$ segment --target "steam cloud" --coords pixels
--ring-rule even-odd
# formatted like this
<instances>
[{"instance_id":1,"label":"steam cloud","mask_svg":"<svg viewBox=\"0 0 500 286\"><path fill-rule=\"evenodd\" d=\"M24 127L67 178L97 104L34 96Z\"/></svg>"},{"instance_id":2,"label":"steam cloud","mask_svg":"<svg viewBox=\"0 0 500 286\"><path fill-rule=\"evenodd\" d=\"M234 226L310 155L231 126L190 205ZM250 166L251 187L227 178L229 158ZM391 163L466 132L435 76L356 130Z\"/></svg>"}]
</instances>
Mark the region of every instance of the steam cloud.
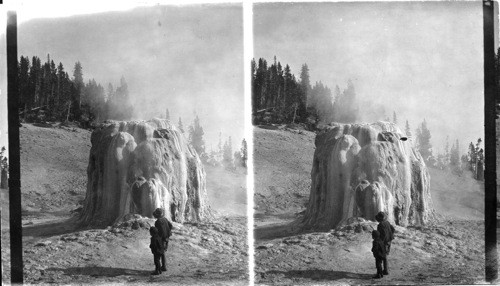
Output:
<instances>
[{"instance_id":1,"label":"steam cloud","mask_svg":"<svg viewBox=\"0 0 500 286\"><path fill-rule=\"evenodd\" d=\"M254 9L254 28L255 58L273 58L275 54L282 63L291 65L292 73L299 74L301 65L307 63L310 70L311 82L321 81L332 89L337 85L342 89L346 87L348 78L352 80L356 91L362 121L369 122L392 117L393 110L397 114L399 127L403 128L407 119L413 132L425 118L432 135L431 141L435 153L443 151L447 134L452 141L459 138L461 149L461 154L465 153L468 143L484 137L483 118L483 78L482 7L480 2L427 3L421 2L394 3L390 2L374 3L303 3L257 4Z\"/></svg>"},{"instance_id":2,"label":"steam cloud","mask_svg":"<svg viewBox=\"0 0 500 286\"><path fill-rule=\"evenodd\" d=\"M239 149L243 136L244 111L243 102L243 39L242 6L235 4L228 5L170 6L160 6L136 9L124 12L116 12L60 18L31 20L18 26L18 55L38 56L44 60L49 53L52 58L62 62L71 76L75 61L81 61L85 82L93 78L106 88L109 81L116 87L122 75L125 77L135 111L135 119L148 119L164 115L168 107L171 119L176 125L180 116L185 128L192 124L196 112L205 131L204 138L209 152L211 143L215 147L218 141L219 132L223 132L223 140L231 135L234 150Z\"/></svg>"}]
</instances>

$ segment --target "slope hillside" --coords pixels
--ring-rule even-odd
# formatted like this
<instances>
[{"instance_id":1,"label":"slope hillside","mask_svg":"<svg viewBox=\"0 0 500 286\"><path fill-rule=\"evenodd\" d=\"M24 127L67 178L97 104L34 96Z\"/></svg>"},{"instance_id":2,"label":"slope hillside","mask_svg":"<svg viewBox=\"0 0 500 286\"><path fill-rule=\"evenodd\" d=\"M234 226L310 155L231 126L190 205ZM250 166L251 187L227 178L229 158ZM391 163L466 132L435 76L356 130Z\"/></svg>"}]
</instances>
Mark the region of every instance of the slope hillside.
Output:
<instances>
[{"instance_id":1,"label":"slope hillside","mask_svg":"<svg viewBox=\"0 0 500 286\"><path fill-rule=\"evenodd\" d=\"M219 175L226 179L223 183L216 178L207 179L209 203L214 205L216 215L212 221L195 224L175 224L167 259L168 271L160 276L149 276L154 267L149 245L149 226L154 224L154 220L133 216L120 224L103 229L79 229L76 223L74 210L80 207L86 191L88 157L90 149L90 132L76 127L40 127L25 123L20 129L21 150L22 210L24 265L25 269L25 283L97 283L101 284L133 282L140 284L155 282L171 285L185 284L192 285L246 285L248 275L247 264L246 217L232 208L233 202L246 206L245 195L245 173L232 173L225 170L207 170L207 176ZM2 253L3 279L10 280L10 262L4 258L10 254L8 236L2 236ZM224 197L225 192L231 192L230 196ZM2 228L2 234L9 231Z\"/></svg>"},{"instance_id":2,"label":"slope hillside","mask_svg":"<svg viewBox=\"0 0 500 286\"><path fill-rule=\"evenodd\" d=\"M447 216L464 219L471 219L484 220L484 183L473 179L469 172L465 172L460 176L452 174L448 171L433 168L429 168L431 180L431 190L434 206L437 212Z\"/></svg>"},{"instance_id":3,"label":"slope hillside","mask_svg":"<svg viewBox=\"0 0 500 286\"><path fill-rule=\"evenodd\" d=\"M430 168L431 194L438 216L437 220L423 227L398 227L389 258L390 274L379 280L371 278L376 271L371 250L371 232L377 223L360 219L351 219L338 227L327 232L303 231L297 223L301 218L309 196L311 164L314 152L314 133L282 128L270 130L254 127L255 201L256 205L255 224L255 278L257 283L277 285L305 285L414 284L418 283L457 284L472 284L484 282L484 228L482 220L482 203L481 185L466 176L458 177L447 172Z\"/></svg>"},{"instance_id":4,"label":"slope hillside","mask_svg":"<svg viewBox=\"0 0 500 286\"><path fill-rule=\"evenodd\" d=\"M23 124L20 128L21 183L22 201L22 211L24 219L35 217L39 219L44 218L51 218L61 215L68 215L70 211L76 209L81 201L85 198L87 175L86 171L88 163L90 147L90 131L74 127L39 127L29 124Z\"/></svg>"},{"instance_id":5,"label":"slope hillside","mask_svg":"<svg viewBox=\"0 0 500 286\"><path fill-rule=\"evenodd\" d=\"M272 129L267 129L256 127L254 129L254 170L255 210L256 216L267 214L279 215L302 211L308 199L309 195L311 180L310 175L314 151L314 143L315 133L309 131L289 129L284 127Z\"/></svg>"}]
</instances>

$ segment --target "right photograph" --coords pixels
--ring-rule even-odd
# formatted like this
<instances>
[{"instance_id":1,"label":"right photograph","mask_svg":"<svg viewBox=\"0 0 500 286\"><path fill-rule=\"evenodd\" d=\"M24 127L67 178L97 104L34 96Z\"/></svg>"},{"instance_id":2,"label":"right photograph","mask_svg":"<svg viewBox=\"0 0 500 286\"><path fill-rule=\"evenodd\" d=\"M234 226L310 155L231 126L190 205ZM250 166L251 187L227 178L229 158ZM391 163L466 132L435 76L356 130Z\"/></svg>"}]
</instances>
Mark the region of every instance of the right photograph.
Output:
<instances>
[{"instance_id":1,"label":"right photograph","mask_svg":"<svg viewBox=\"0 0 500 286\"><path fill-rule=\"evenodd\" d=\"M252 61L252 119L253 123L255 282L262 285L361 284L474 284L484 282L484 92L483 19L482 2L378 2L374 3L262 3L253 5L254 57Z\"/></svg>"}]
</instances>

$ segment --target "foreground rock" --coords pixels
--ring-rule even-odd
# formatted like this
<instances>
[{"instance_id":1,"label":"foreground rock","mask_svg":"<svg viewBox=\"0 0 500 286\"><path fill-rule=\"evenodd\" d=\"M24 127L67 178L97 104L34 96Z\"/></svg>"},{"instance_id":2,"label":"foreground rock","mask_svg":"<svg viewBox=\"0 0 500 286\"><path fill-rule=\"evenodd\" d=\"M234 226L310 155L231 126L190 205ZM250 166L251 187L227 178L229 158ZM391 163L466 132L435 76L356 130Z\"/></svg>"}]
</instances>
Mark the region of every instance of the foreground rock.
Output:
<instances>
[{"instance_id":1,"label":"foreground rock","mask_svg":"<svg viewBox=\"0 0 500 286\"><path fill-rule=\"evenodd\" d=\"M395 124L384 122L379 122L372 124L342 124L334 123L316 137L315 143L316 147L311 175L312 183L308 206L304 218L304 222L307 227L330 229L352 217L361 217L372 220L379 211L384 211L388 213L390 221L402 226L424 224L430 221L434 216L429 187L430 179L426 166L420 154L412 145L411 141L402 141L403 134Z\"/></svg>"},{"instance_id":2,"label":"foreground rock","mask_svg":"<svg viewBox=\"0 0 500 286\"><path fill-rule=\"evenodd\" d=\"M183 136L169 120L154 119L149 121L119 122L115 121L107 122L93 132L91 139L92 145L89 158L87 192L81 216L81 223L88 225L111 225L128 214L138 214L150 218L155 208L160 207L164 208L169 219L178 222L191 221L195 222L200 221L210 215L208 204L205 183L205 172L197 153L187 142Z\"/></svg>"}]
</instances>

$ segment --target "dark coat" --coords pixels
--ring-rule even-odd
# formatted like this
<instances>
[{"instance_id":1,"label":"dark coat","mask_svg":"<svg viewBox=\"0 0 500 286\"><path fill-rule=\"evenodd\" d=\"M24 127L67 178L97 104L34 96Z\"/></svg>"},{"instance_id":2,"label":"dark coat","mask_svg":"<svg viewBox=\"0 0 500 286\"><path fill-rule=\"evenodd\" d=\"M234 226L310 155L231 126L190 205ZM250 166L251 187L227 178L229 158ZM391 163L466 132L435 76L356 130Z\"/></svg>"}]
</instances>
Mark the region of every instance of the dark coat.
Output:
<instances>
[{"instance_id":1,"label":"dark coat","mask_svg":"<svg viewBox=\"0 0 500 286\"><path fill-rule=\"evenodd\" d=\"M161 217L157 219L155 223L155 227L158 229L158 233L160 237L161 237L163 241L167 241L171 235L172 225L170 221L164 217Z\"/></svg>"},{"instance_id":2,"label":"dark coat","mask_svg":"<svg viewBox=\"0 0 500 286\"><path fill-rule=\"evenodd\" d=\"M381 259L386 258L386 249L383 241L379 239L374 239L373 242L372 247L372 251L375 258L379 258Z\"/></svg>"},{"instance_id":3,"label":"dark coat","mask_svg":"<svg viewBox=\"0 0 500 286\"><path fill-rule=\"evenodd\" d=\"M151 237L151 240L150 247L153 254L162 255L165 251L164 242L163 244L162 240L159 235L155 234Z\"/></svg>"},{"instance_id":4,"label":"dark coat","mask_svg":"<svg viewBox=\"0 0 500 286\"><path fill-rule=\"evenodd\" d=\"M380 238L385 244L389 244L392 240L394 238L394 234L395 230L393 226L386 220L380 222L377 227L377 230L380 234Z\"/></svg>"}]
</instances>

